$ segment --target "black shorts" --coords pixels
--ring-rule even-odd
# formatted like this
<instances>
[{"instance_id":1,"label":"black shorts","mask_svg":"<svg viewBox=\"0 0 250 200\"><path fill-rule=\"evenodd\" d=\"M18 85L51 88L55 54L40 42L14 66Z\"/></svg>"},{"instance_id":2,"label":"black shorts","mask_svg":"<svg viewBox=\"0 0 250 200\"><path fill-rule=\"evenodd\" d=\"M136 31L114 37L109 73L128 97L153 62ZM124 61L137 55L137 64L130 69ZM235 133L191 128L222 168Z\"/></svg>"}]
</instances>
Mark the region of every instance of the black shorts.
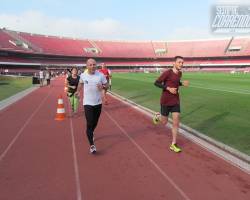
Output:
<instances>
[{"instance_id":1,"label":"black shorts","mask_svg":"<svg viewBox=\"0 0 250 200\"><path fill-rule=\"evenodd\" d=\"M170 112L171 113L176 112L180 113L180 105L169 106L165 105L161 105L161 115L164 116L168 116Z\"/></svg>"}]
</instances>

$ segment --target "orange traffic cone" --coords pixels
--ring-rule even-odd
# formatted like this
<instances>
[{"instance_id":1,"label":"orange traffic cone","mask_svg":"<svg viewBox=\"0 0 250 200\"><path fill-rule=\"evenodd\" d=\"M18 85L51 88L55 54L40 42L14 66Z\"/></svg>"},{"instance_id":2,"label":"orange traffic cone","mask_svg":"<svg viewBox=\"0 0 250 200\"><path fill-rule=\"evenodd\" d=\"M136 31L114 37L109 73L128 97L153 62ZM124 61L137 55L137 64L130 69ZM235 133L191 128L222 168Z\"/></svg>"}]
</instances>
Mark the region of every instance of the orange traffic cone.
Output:
<instances>
[{"instance_id":1,"label":"orange traffic cone","mask_svg":"<svg viewBox=\"0 0 250 200\"><path fill-rule=\"evenodd\" d=\"M58 99L57 111L56 115L55 120L61 121L65 119L65 109L64 107L62 95L60 95Z\"/></svg>"}]
</instances>

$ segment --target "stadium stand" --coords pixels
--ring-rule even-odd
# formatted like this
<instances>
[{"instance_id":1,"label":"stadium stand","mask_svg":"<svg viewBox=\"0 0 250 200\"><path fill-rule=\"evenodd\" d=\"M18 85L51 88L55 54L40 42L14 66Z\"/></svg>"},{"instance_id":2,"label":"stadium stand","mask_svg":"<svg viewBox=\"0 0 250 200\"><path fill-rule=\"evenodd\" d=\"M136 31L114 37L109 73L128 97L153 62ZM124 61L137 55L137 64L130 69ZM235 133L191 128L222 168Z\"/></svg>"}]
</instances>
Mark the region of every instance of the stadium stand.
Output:
<instances>
[{"instance_id":1,"label":"stadium stand","mask_svg":"<svg viewBox=\"0 0 250 200\"><path fill-rule=\"evenodd\" d=\"M12 31L6 30L5 31L6 35L7 34L13 38L17 41L22 44L23 48L27 49L32 50L35 52L43 53L43 52L42 48L39 47L35 45L29 41L25 39L22 37L21 36L19 33L19 32Z\"/></svg>"},{"instance_id":2,"label":"stadium stand","mask_svg":"<svg viewBox=\"0 0 250 200\"><path fill-rule=\"evenodd\" d=\"M155 56L155 54L152 46L150 42L137 42L117 41L93 41L96 45L98 48L102 50L99 56L104 57L109 57L128 58L134 58L132 57L141 58L154 58Z\"/></svg>"},{"instance_id":3,"label":"stadium stand","mask_svg":"<svg viewBox=\"0 0 250 200\"><path fill-rule=\"evenodd\" d=\"M88 40L76 40L67 38L63 38L51 36L38 35L36 34L20 33L21 36L25 39L38 46L42 48L44 53L47 54L57 55L78 56L92 56L92 53L87 51L83 50L89 48L94 48Z\"/></svg>"},{"instance_id":4,"label":"stadium stand","mask_svg":"<svg viewBox=\"0 0 250 200\"><path fill-rule=\"evenodd\" d=\"M2 50L19 51L30 51L32 50L28 48L28 45L17 39L13 37L9 34L4 29L0 29L0 49Z\"/></svg>"},{"instance_id":5,"label":"stadium stand","mask_svg":"<svg viewBox=\"0 0 250 200\"><path fill-rule=\"evenodd\" d=\"M168 50L167 46L167 42L161 42L151 41L152 47L153 45L154 52L156 57L163 57L167 55Z\"/></svg>"},{"instance_id":6,"label":"stadium stand","mask_svg":"<svg viewBox=\"0 0 250 200\"><path fill-rule=\"evenodd\" d=\"M183 41L110 41L94 40L67 38L63 37L41 35L15 31L4 29L0 29L0 65L18 65L26 63L53 66L73 66L71 65L83 66L86 59L90 57L94 57L100 62L104 62L113 67L162 67L171 66L172 60L174 56L179 55L185 57L185 66L192 68L195 67L210 67L214 68L231 67L250 67L250 37L232 38L223 39Z\"/></svg>"},{"instance_id":7,"label":"stadium stand","mask_svg":"<svg viewBox=\"0 0 250 200\"><path fill-rule=\"evenodd\" d=\"M250 38L233 38L233 36L229 46L228 47L227 51L227 55L234 56L238 55L242 56L249 55L250 53Z\"/></svg>"}]
</instances>

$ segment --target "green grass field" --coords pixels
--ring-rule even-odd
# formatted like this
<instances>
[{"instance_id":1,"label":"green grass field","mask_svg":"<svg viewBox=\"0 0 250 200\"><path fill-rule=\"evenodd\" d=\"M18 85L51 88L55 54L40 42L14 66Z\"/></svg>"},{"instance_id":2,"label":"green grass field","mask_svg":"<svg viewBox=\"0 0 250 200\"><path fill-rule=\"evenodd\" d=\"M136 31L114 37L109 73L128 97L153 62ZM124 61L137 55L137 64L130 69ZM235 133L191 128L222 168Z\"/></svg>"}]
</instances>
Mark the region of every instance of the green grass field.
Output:
<instances>
[{"instance_id":1,"label":"green grass field","mask_svg":"<svg viewBox=\"0 0 250 200\"><path fill-rule=\"evenodd\" d=\"M250 155L250 74L236 74L214 73L184 73L182 80L190 80L190 87L187 88L181 87L180 91L181 97L181 122L211 137L243 152ZM155 73L150 74L138 73L114 73L112 80L112 91L113 91L139 104L149 108L155 111L159 111L159 102L161 90L153 85L154 81L160 75Z\"/></svg>"},{"instance_id":2,"label":"green grass field","mask_svg":"<svg viewBox=\"0 0 250 200\"><path fill-rule=\"evenodd\" d=\"M13 95L19 92L32 86L32 82L31 77L16 77L4 76L0 76L0 101Z\"/></svg>"}]
</instances>

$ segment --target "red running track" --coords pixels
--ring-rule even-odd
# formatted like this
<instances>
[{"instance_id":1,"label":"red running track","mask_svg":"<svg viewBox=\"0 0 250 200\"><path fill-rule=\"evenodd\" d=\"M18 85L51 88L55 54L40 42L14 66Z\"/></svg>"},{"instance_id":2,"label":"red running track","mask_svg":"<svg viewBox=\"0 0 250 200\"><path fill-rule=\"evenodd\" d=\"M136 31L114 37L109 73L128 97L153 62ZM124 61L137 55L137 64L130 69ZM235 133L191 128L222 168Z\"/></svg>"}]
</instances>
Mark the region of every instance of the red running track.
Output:
<instances>
[{"instance_id":1,"label":"red running track","mask_svg":"<svg viewBox=\"0 0 250 200\"><path fill-rule=\"evenodd\" d=\"M153 125L148 117L121 102L110 97L110 104L104 107L95 135L98 153L94 155L89 155L89 148L85 134L85 123L82 112L72 118L68 117L62 123L54 120L58 95L63 91L63 81L59 79L54 81L51 88L42 87L6 109L0 112L1 131L0 136L0 200L105 200L159 200L163 199L172 200L250 200L250 176L183 137L179 137L179 142L184 151L178 155L169 151L168 146L171 138L170 131L163 127ZM66 97L64 97L66 107L68 106Z\"/></svg>"}]
</instances>

